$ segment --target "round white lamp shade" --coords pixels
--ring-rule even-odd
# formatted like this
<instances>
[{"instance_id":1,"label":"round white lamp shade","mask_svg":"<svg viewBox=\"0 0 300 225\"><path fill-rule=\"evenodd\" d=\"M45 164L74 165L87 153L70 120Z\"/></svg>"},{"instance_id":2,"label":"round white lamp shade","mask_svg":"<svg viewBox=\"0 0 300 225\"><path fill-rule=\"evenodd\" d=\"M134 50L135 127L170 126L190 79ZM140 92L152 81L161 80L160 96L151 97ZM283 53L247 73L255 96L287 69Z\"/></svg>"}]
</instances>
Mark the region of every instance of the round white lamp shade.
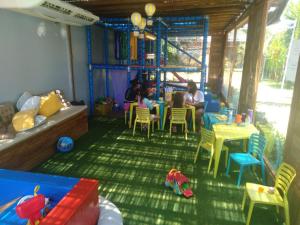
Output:
<instances>
[{"instance_id":1,"label":"round white lamp shade","mask_svg":"<svg viewBox=\"0 0 300 225\"><path fill-rule=\"evenodd\" d=\"M147 24L148 26L152 26L153 25L153 21L152 17L154 14L156 10L156 8L154 4L152 3L147 3L145 6L145 11L147 16L148 16L147 20Z\"/></svg>"},{"instance_id":2,"label":"round white lamp shade","mask_svg":"<svg viewBox=\"0 0 300 225\"><path fill-rule=\"evenodd\" d=\"M138 12L133 12L131 15L131 21L134 26L138 26L140 24L142 17L140 13Z\"/></svg>"}]
</instances>

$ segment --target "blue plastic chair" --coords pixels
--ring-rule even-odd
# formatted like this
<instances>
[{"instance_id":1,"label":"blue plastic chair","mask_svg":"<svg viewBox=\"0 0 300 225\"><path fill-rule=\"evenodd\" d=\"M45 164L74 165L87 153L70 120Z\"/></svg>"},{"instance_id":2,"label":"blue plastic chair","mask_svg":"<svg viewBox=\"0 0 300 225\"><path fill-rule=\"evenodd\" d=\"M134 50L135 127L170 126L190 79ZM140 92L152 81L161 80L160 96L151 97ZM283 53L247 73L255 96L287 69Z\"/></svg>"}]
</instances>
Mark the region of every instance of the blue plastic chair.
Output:
<instances>
[{"instance_id":1,"label":"blue plastic chair","mask_svg":"<svg viewBox=\"0 0 300 225\"><path fill-rule=\"evenodd\" d=\"M204 128L208 130L212 130L210 124L210 122L209 117L207 113L204 113L203 118L204 124Z\"/></svg>"},{"instance_id":2,"label":"blue plastic chair","mask_svg":"<svg viewBox=\"0 0 300 225\"><path fill-rule=\"evenodd\" d=\"M203 113L205 113L207 110L208 102L206 100L204 103L204 109Z\"/></svg>"},{"instance_id":3,"label":"blue plastic chair","mask_svg":"<svg viewBox=\"0 0 300 225\"><path fill-rule=\"evenodd\" d=\"M240 170L238 178L237 185L240 186L241 180L245 167L254 166L261 166L261 168L263 184L265 184L265 168L263 156L266 145L266 141L264 136L260 134L252 134L249 140L248 147L248 152L246 153L231 153L229 156L228 164L226 172L227 177L228 176L230 171L231 161L232 160L240 166Z\"/></svg>"}]
</instances>

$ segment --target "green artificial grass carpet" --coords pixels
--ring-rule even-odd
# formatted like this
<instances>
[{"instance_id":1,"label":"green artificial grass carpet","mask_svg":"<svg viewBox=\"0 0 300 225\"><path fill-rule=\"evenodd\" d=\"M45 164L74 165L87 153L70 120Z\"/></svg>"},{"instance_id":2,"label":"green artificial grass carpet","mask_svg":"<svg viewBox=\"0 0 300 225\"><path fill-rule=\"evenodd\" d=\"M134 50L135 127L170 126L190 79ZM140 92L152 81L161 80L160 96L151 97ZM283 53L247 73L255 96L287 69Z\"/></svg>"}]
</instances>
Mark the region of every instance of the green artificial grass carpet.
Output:
<instances>
[{"instance_id":1,"label":"green artificial grass carpet","mask_svg":"<svg viewBox=\"0 0 300 225\"><path fill-rule=\"evenodd\" d=\"M197 135L188 134L188 141L184 141L184 135L179 133L169 136L168 132L156 131L148 141L146 132L141 133L139 128L135 137L132 136L132 131L125 127L123 120L99 118L91 120L88 134L76 141L74 150L69 153L58 153L33 171L37 172L76 177L84 177L98 179L100 183L99 193L116 204L122 214L125 225L152 225L156 224L175 225L244 225L247 213L248 205L243 213L241 205L244 189L236 186L236 173L232 172L230 177L225 176L224 160L220 162L218 177L214 180L212 172L207 173L208 158L206 152L201 152L197 164L192 163L197 145ZM167 172L173 168L180 170L190 179L190 185L194 193L193 197L189 199L174 194L172 190L164 187L164 182ZM254 207L251 225L273 225L282 224L282 219L278 217L274 207ZM248 171L242 179L253 182L258 182L255 176Z\"/></svg>"}]
</instances>

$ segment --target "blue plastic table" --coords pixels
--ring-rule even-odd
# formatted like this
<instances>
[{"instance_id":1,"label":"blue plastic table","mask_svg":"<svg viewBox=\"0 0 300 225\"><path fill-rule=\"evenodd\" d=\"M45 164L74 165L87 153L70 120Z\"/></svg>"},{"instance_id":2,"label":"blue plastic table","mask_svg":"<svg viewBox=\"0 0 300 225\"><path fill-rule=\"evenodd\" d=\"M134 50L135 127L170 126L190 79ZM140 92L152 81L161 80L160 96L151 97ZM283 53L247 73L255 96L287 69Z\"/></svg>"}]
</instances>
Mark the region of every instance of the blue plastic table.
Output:
<instances>
[{"instance_id":1,"label":"blue plastic table","mask_svg":"<svg viewBox=\"0 0 300 225\"><path fill-rule=\"evenodd\" d=\"M226 121L222 120L218 120L220 119L216 118L222 114L212 113L205 113L204 116L204 120L205 128L211 130L212 130L213 125L216 124L224 124L228 121L224 120Z\"/></svg>"},{"instance_id":2,"label":"blue plastic table","mask_svg":"<svg viewBox=\"0 0 300 225\"><path fill-rule=\"evenodd\" d=\"M158 100L156 103L159 104L159 109L160 123L160 128L162 131L163 127L163 122L164 114L165 106L165 102L163 101Z\"/></svg>"}]
</instances>

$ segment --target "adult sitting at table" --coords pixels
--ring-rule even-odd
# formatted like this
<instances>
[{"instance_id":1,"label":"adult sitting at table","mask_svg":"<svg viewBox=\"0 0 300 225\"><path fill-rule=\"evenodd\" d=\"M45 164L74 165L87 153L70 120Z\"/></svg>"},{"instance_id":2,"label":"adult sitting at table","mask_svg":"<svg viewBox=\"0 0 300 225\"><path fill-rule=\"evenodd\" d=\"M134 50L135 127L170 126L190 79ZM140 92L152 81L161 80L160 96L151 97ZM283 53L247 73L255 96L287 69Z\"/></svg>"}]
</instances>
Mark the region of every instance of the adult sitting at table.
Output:
<instances>
[{"instance_id":1,"label":"adult sitting at table","mask_svg":"<svg viewBox=\"0 0 300 225\"><path fill-rule=\"evenodd\" d=\"M149 97L148 91L143 89L139 89L137 97L138 99L138 107L143 108L148 108L150 113L151 120L157 121L159 124L159 117L160 116L156 115L156 108L154 107L155 101L150 100ZM146 129L146 126L143 126L143 129Z\"/></svg>"},{"instance_id":2,"label":"adult sitting at table","mask_svg":"<svg viewBox=\"0 0 300 225\"><path fill-rule=\"evenodd\" d=\"M131 80L131 86L126 90L125 95L125 103L126 101L128 102L132 102L137 100L137 95L139 88L139 86L137 78L133 80Z\"/></svg>"},{"instance_id":3,"label":"adult sitting at table","mask_svg":"<svg viewBox=\"0 0 300 225\"><path fill-rule=\"evenodd\" d=\"M204 93L199 90L197 90L197 86L195 82L193 81L189 81L187 85L187 91L184 96L184 100L186 105L191 105L195 107L195 110L196 124L198 124L197 130L199 131L201 126L201 120L204 109ZM192 118L189 112L188 119Z\"/></svg>"},{"instance_id":4,"label":"adult sitting at table","mask_svg":"<svg viewBox=\"0 0 300 225\"><path fill-rule=\"evenodd\" d=\"M124 98L125 98L123 107L125 115L125 125L127 122L127 115L130 110L130 103L131 103L137 100L137 95L139 88L138 80L136 77L135 79L130 81L131 85L126 91L125 94ZM129 127L131 126L131 120L130 118L129 124L130 122ZM131 118L132 118L132 113L130 117Z\"/></svg>"},{"instance_id":5,"label":"adult sitting at table","mask_svg":"<svg viewBox=\"0 0 300 225\"><path fill-rule=\"evenodd\" d=\"M184 106L184 96L183 92L176 92L174 96L172 104L172 108L183 108Z\"/></svg>"}]
</instances>

